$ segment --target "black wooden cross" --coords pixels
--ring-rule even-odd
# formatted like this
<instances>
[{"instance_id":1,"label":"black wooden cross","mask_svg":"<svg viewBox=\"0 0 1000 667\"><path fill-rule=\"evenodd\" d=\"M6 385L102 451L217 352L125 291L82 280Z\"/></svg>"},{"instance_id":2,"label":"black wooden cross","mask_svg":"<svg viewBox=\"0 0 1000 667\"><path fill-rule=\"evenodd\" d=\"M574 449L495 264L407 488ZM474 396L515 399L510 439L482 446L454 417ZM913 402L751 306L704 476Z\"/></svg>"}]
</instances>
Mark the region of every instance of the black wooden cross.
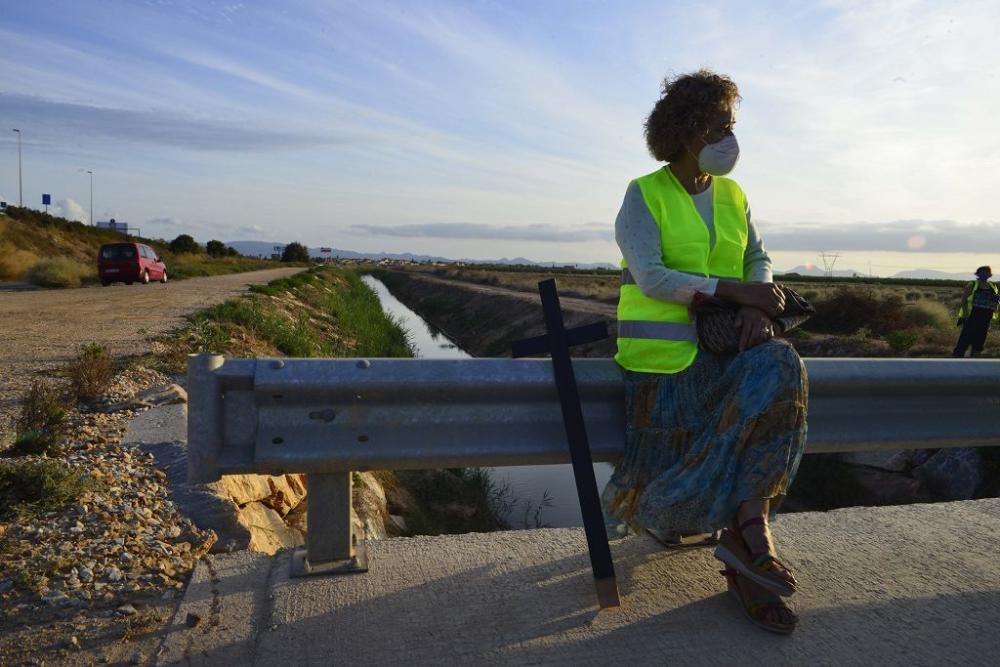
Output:
<instances>
[{"instance_id":1,"label":"black wooden cross","mask_svg":"<svg viewBox=\"0 0 1000 667\"><path fill-rule=\"evenodd\" d=\"M550 352L552 361L581 509L598 600L600 608L619 607L620 599L589 446L579 395L569 351L571 346L602 340L608 337L607 324L602 322L571 329L565 329L555 281L550 279L538 283L547 331L545 335L513 342L511 355L515 358Z\"/></svg>"}]
</instances>

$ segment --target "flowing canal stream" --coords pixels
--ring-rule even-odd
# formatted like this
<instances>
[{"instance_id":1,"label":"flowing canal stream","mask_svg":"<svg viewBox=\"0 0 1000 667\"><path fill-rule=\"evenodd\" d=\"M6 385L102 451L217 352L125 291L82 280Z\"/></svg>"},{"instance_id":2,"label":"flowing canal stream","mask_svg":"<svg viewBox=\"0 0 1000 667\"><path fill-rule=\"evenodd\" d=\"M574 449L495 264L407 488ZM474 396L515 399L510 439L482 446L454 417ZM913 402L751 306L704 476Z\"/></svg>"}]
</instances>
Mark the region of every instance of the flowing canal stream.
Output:
<instances>
[{"instance_id":1,"label":"flowing canal stream","mask_svg":"<svg viewBox=\"0 0 1000 667\"><path fill-rule=\"evenodd\" d=\"M506 487L511 507L504 520L513 528L556 527L582 526L582 520L571 465L557 465L500 467L488 469L498 488ZM364 276L363 280L377 295L386 314L394 318L407 334L417 357L431 359L471 358L468 354L443 335L435 331L419 316L394 297L383 283L370 276ZM599 463L594 465L599 490L603 489L613 470L611 464Z\"/></svg>"}]
</instances>

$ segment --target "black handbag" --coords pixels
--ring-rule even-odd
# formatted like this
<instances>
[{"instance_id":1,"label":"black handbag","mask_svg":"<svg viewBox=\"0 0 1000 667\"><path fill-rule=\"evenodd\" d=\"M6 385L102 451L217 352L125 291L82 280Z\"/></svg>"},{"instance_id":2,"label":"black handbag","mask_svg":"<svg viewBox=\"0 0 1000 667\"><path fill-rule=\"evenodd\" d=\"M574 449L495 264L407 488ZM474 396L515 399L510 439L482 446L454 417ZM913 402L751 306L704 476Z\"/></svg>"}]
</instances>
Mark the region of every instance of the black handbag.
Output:
<instances>
[{"instance_id":1,"label":"black handbag","mask_svg":"<svg viewBox=\"0 0 1000 667\"><path fill-rule=\"evenodd\" d=\"M739 351L740 329L736 324L736 318L740 305L713 296L699 295L692 307L695 317L697 333L700 346L710 352L718 354L734 354ZM778 284L785 298L784 309L772 321L776 329L776 333L782 333L800 325L816 312L814 307L805 299L792 289Z\"/></svg>"}]
</instances>

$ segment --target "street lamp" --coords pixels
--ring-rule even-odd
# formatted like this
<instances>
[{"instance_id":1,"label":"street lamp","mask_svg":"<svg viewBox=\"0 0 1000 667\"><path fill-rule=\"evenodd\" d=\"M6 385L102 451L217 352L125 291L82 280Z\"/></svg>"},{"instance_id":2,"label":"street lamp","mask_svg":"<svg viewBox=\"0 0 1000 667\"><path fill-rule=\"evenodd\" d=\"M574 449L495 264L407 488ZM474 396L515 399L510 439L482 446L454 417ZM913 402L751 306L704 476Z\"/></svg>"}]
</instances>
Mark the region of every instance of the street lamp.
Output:
<instances>
[{"instance_id":1,"label":"street lamp","mask_svg":"<svg viewBox=\"0 0 1000 667\"><path fill-rule=\"evenodd\" d=\"M90 223L92 226L96 224L93 217L93 174L92 170L82 169L82 167L79 171L87 173L90 177Z\"/></svg>"},{"instance_id":2,"label":"street lamp","mask_svg":"<svg viewBox=\"0 0 1000 667\"><path fill-rule=\"evenodd\" d=\"M90 177L90 221L92 226L95 226L96 224L93 213L93 174L92 170L87 170L87 172Z\"/></svg>"},{"instance_id":3,"label":"street lamp","mask_svg":"<svg viewBox=\"0 0 1000 667\"><path fill-rule=\"evenodd\" d=\"M19 208L23 206L22 177L21 154L21 130L15 128L11 130L18 134L18 169L19 191Z\"/></svg>"}]
</instances>

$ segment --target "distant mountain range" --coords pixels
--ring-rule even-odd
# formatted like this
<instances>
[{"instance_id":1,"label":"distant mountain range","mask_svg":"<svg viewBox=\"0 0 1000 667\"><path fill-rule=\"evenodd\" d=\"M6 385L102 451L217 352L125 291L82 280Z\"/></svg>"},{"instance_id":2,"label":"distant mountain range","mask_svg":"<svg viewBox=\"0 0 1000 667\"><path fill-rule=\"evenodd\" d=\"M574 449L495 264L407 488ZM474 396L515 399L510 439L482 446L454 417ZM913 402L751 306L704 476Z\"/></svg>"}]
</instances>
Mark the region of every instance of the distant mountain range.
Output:
<instances>
[{"instance_id":1,"label":"distant mountain range","mask_svg":"<svg viewBox=\"0 0 1000 667\"><path fill-rule=\"evenodd\" d=\"M901 278L928 279L941 280L973 280L974 276L971 271L967 272L945 272L934 270L909 270L899 272L892 277Z\"/></svg>"},{"instance_id":2,"label":"distant mountain range","mask_svg":"<svg viewBox=\"0 0 1000 667\"><path fill-rule=\"evenodd\" d=\"M967 273L963 272L948 272L926 269L900 271L889 277L903 279L955 280L969 280L973 279L971 271ZM774 271L780 275L796 274L806 276L826 276L825 270L815 266L804 266L800 265L786 271ZM834 271L832 276L839 277L868 276L866 272L848 269Z\"/></svg>"},{"instance_id":3,"label":"distant mountain range","mask_svg":"<svg viewBox=\"0 0 1000 667\"><path fill-rule=\"evenodd\" d=\"M386 259L402 261L451 263L458 262L478 264L515 265L532 265L542 267L550 267L573 266L580 269L617 269L616 265L609 263L538 262L521 257L488 260L458 259L410 253L365 253L335 248L331 248L329 253L321 252L321 247L309 247L308 250L311 257L320 258L334 258L378 261ZM244 255L269 257L273 254L281 252L275 248L283 248L285 244L276 242L244 241L230 241L228 245Z\"/></svg>"},{"instance_id":4,"label":"distant mountain range","mask_svg":"<svg viewBox=\"0 0 1000 667\"><path fill-rule=\"evenodd\" d=\"M490 260L458 259L428 255L408 253L367 253L331 248L329 253L322 253L320 247L308 248L310 256L317 258L334 258L377 261L386 260L451 263L460 262L470 264L521 265L544 267L554 267L571 266L584 270L603 269L617 269L619 265L608 263L537 262L523 257L505 258ZM252 241L232 241L227 244L246 256L256 256L269 257L284 248L285 243ZM971 280L973 277L971 273L917 269L898 272L891 278L943 280ZM774 271L779 275L797 274L804 276L826 276L824 269L814 266L800 265L788 270ZM866 272L849 269L842 269L833 271L833 276L840 277L867 276Z\"/></svg>"}]
</instances>

